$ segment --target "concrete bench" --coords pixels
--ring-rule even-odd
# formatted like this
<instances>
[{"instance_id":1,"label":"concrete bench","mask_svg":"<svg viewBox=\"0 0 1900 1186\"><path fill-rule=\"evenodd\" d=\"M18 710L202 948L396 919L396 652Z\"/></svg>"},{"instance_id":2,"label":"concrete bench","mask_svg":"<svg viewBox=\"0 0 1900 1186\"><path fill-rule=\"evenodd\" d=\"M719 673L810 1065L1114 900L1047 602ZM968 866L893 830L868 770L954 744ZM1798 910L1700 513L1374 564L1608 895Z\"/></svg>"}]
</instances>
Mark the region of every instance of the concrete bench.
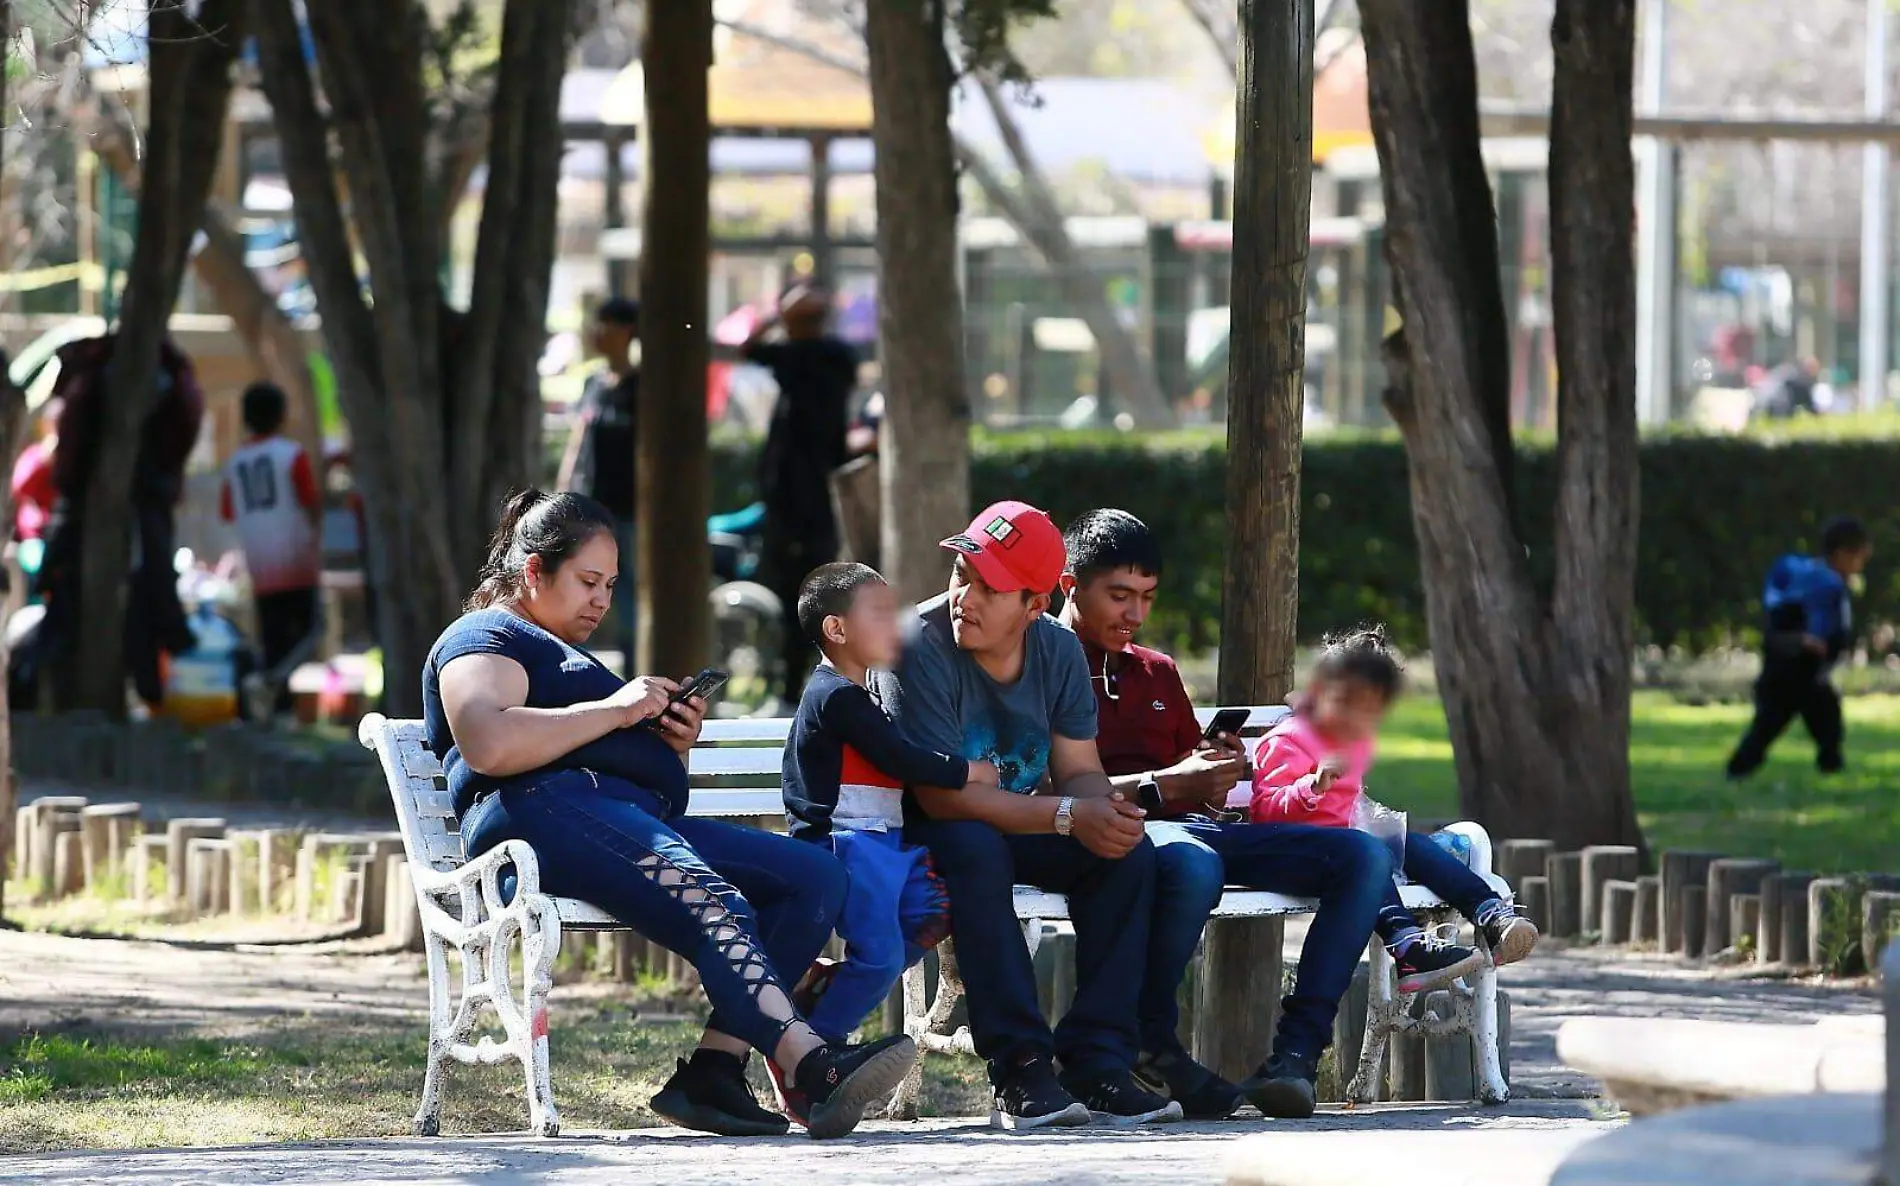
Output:
<instances>
[{"instance_id":1,"label":"concrete bench","mask_svg":"<svg viewBox=\"0 0 1900 1186\"><path fill-rule=\"evenodd\" d=\"M1900 944L1889 944L1882 964L1884 1017L1835 1017L1813 1026L1741 1026L1707 1022L1678 1022L1670 1032L1560 1030L1560 1054L1612 1062L1610 1074L1647 1073L1647 1082L1661 1077L1704 1094L1729 1097L1722 1102L1644 1117L1573 1152L1549 1179L1550 1186L1771 1186L1900 1186L1900 1031ZM1659 1050L1641 1056L1627 1047L1638 1036L1656 1040ZM1673 1069L1660 1076L1650 1072L1659 1065Z\"/></svg>"},{"instance_id":2,"label":"concrete bench","mask_svg":"<svg viewBox=\"0 0 1900 1186\"><path fill-rule=\"evenodd\" d=\"M492 1064L513 1058L523 1065L532 1127L545 1136L560 1131L549 1073L547 1000L563 931L615 931L629 929L592 903L541 893L536 856L524 842L508 841L472 860L465 859L451 798L420 723L370 715L360 723L360 741L377 754L392 794L418 905L430 982L430 1035L423 1096L414 1124L418 1136L438 1133L443 1075L449 1062ZM1487 964L1469 985L1454 986L1452 1015L1414 1018L1397 990L1391 961L1376 940L1369 944L1372 972L1363 1055L1349 1091L1356 1100L1376 1099L1385 1045L1394 1033L1471 1034L1479 1053L1481 1099L1495 1103L1508 1099L1498 1044L1495 971ZM690 815L782 824L783 804L779 782L789 719L708 720L690 759ZM949 1029L953 1007L963 991L951 942L939 946L938 989L928 994L924 968L912 967L904 979L905 1027L923 1051L972 1053L968 1028ZM1215 918L1279 920L1315 910L1312 900L1234 889L1224 894ZM1068 918L1064 897L1018 886L1015 909L1033 948L1046 923ZM1458 824L1472 843L1472 866L1508 898L1509 888L1491 872L1490 838L1475 824ZM892 1117L915 1118L922 1062L892 1100ZM1287 712L1281 705L1252 708L1246 733L1262 732ZM471 1041L482 1007L493 1008L505 1036ZM1421 887L1406 886L1401 895L1420 912L1442 911L1445 905ZM520 941L526 982L519 997L508 979L509 952ZM1273 968L1263 970L1263 1009L1279 998L1277 943ZM453 950L463 961L461 992L451 989L448 956ZM517 878L515 896L504 903L500 878L511 868ZM1204 725L1217 709L1198 713Z\"/></svg>"},{"instance_id":3,"label":"concrete bench","mask_svg":"<svg viewBox=\"0 0 1900 1186\"><path fill-rule=\"evenodd\" d=\"M1603 1081L1607 1094L1633 1114L1646 1114L1711 1102L1796 1094L1878 1092L1885 1088L1884 1023L1879 1015L1833 1017L1808 1026L1673 1019L1581 1018L1565 1022L1558 1031L1557 1047L1560 1060Z\"/></svg>"}]
</instances>

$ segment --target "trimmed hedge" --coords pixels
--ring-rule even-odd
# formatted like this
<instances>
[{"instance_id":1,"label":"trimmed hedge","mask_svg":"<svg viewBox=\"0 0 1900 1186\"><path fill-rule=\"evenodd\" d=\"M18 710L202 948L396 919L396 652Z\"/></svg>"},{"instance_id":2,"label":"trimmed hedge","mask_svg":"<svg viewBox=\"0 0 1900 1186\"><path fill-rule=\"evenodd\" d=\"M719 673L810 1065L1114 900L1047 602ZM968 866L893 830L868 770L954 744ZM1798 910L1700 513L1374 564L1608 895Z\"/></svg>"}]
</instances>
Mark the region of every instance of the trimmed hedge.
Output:
<instances>
[{"instance_id":1,"label":"trimmed hedge","mask_svg":"<svg viewBox=\"0 0 1900 1186\"><path fill-rule=\"evenodd\" d=\"M1697 651L1756 640L1760 588L1768 566L1783 551L1815 547L1822 524L1835 514L1855 514L1868 523L1877 549L1855 620L1887 650L1885 625L1900 617L1900 439L1782 440L1680 436L1645 440L1642 449L1642 507L1637 599L1639 641ZM1217 641L1224 536L1224 442L1185 431L1142 439L1112 433L976 434L971 485L975 507L1009 496L1046 508L1060 524L1088 508L1117 505L1143 518L1160 534L1170 570L1150 631L1156 644L1199 652ZM1309 639L1368 620L1385 621L1396 644L1424 649L1427 632L1411 519L1405 454L1396 438L1340 435L1310 441L1304 455L1300 591L1301 636ZM1555 455L1545 444L1522 447L1517 472L1520 524L1538 580L1550 579ZM755 448L723 437L713 451L714 510L733 510L754 498Z\"/></svg>"}]
</instances>

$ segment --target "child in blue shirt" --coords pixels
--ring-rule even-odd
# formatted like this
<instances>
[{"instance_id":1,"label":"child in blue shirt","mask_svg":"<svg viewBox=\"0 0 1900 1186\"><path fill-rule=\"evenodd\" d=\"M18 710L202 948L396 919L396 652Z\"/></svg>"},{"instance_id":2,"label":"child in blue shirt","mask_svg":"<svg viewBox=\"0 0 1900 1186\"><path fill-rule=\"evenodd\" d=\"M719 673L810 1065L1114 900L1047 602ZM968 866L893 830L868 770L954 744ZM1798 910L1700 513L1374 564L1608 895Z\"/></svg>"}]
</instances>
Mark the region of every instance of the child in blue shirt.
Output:
<instances>
[{"instance_id":1,"label":"child in blue shirt","mask_svg":"<svg viewBox=\"0 0 1900 1186\"><path fill-rule=\"evenodd\" d=\"M1843 719L1840 698L1828 677L1834 665L1852 642L1851 592L1873 552L1866 528L1856 519L1839 518L1824 529L1820 556L1785 555L1772 566L1763 594L1765 623L1762 673L1755 685L1755 718L1727 765L1730 779L1744 778L1761 766L1771 745L1798 714L1816 743L1818 768L1825 774L1842 770Z\"/></svg>"}]
</instances>

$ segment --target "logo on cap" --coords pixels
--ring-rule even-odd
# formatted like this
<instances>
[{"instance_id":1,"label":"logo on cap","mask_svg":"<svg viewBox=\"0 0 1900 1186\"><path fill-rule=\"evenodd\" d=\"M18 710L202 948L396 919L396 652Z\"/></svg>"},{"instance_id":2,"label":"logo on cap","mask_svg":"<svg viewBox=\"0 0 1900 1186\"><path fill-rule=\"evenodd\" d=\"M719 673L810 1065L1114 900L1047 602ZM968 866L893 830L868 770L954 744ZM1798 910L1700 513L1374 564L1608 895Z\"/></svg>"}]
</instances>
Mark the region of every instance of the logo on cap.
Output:
<instances>
[{"instance_id":1,"label":"logo on cap","mask_svg":"<svg viewBox=\"0 0 1900 1186\"><path fill-rule=\"evenodd\" d=\"M1013 549L1021 540L1021 534L1007 518L998 515L983 529L984 533L1005 550Z\"/></svg>"}]
</instances>

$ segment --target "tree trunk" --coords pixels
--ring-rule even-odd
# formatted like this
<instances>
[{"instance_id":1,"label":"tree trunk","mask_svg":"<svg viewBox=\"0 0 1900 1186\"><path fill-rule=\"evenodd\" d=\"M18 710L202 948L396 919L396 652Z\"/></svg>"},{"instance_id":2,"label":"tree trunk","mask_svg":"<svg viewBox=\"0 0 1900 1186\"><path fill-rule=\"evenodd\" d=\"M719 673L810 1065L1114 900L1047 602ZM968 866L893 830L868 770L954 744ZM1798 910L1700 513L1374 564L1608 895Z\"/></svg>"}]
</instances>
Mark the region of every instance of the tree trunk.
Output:
<instances>
[{"instance_id":1,"label":"tree trunk","mask_svg":"<svg viewBox=\"0 0 1900 1186\"><path fill-rule=\"evenodd\" d=\"M641 263L641 395L638 403L637 486L639 605L638 670L683 680L704 665L712 643L709 589L711 560L704 524L711 508L706 406L710 150L708 74L711 65L712 17L709 3L647 4L644 48L648 177Z\"/></svg>"},{"instance_id":2,"label":"tree trunk","mask_svg":"<svg viewBox=\"0 0 1900 1186\"><path fill-rule=\"evenodd\" d=\"M573 0L509 0L503 12L498 81L489 121L488 179L469 311L448 310L440 286L445 188L460 185L456 154L428 151L423 65L429 34L419 8L392 14L379 0L342 0L309 7L310 33L321 66L328 113L320 106L290 0L256 0L262 80L273 109L303 247L345 416L352 426L354 467L362 485L386 670L386 710L401 716L420 710L418 673L436 636L452 618L480 563L485 538L506 492L533 479L539 439L539 385L534 365L544 345L559 156L558 92L572 33ZM332 130L351 198L346 222L329 155ZM374 303L365 302L352 261L360 243Z\"/></svg>"},{"instance_id":3,"label":"tree trunk","mask_svg":"<svg viewBox=\"0 0 1900 1186\"><path fill-rule=\"evenodd\" d=\"M865 19L873 106L874 182L877 199L876 245L879 262L879 327L886 402L880 450L882 561L886 575L902 597L924 599L945 589L949 565L937 542L967 525L970 512L969 471L970 410L963 375L962 303L956 269L957 175L949 124L953 72L944 42L945 14L942 0L868 4Z\"/></svg>"},{"instance_id":4,"label":"tree trunk","mask_svg":"<svg viewBox=\"0 0 1900 1186\"><path fill-rule=\"evenodd\" d=\"M1558 337L1577 369L1564 368L1556 601L1547 604L1533 583L1515 522L1509 413L1509 356L1491 190L1480 153L1476 69L1465 1L1361 0L1371 113L1386 208L1387 250L1403 325L1386 343L1387 405L1405 440L1434 664L1451 731L1463 812L1502 836L1546 836L1567 850L1594 843L1641 843L1628 792L1628 709L1635 499L1632 341L1628 305L1633 289L1629 220L1634 198L1629 163L1631 0L1595 0L1562 9L1558 25L1589 32L1561 38L1557 88L1563 126L1553 126L1553 203L1561 189L1570 227L1558 234L1559 290L1576 277L1589 287L1559 297ZM1620 52L1623 90L1618 98L1613 63Z\"/></svg>"},{"instance_id":5,"label":"tree trunk","mask_svg":"<svg viewBox=\"0 0 1900 1186\"><path fill-rule=\"evenodd\" d=\"M450 446L456 493L450 509L458 562L468 572L481 562L497 509L511 491L530 485L539 475L540 399L537 363L545 346L545 316L554 251L556 198L563 145L560 127L559 96L570 33L572 0L509 0L504 15L499 75L490 121L488 165L470 306L450 373Z\"/></svg>"},{"instance_id":6,"label":"tree trunk","mask_svg":"<svg viewBox=\"0 0 1900 1186\"><path fill-rule=\"evenodd\" d=\"M11 604L10 599L0 594L0 921L5 919L5 890L14 846L13 833L17 795L11 751L9 688L9 657L5 639L5 609ZM10 475L16 440L24 422L24 396L12 383L8 374L0 371L0 458L6 459ZM9 76L13 32L11 0L0 0L0 111L9 110ZM9 482L0 492L0 529L10 538L13 521ZM4 176L4 140L0 138L0 176ZM0 573L0 586L9 578Z\"/></svg>"},{"instance_id":7,"label":"tree trunk","mask_svg":"<svg viewBox=\"0 0 1900 1186\"><path fill-rule=\"evenodd\" d=\"M123 653L126 579L131 545L132 489L143 421L156 404L159 356L191 243L216 168L244 7L240 0L208 0L191 16L182 0L163 0L151 6L149 33L149 123L134 249L113 350L99 403L100 419L84 495L78 621L84 623L64 671L56 674L63 704L122 715L125 708Z\"/></svg>"},{"instance_id":8,"label":"tree trunk","mask_svg":"<svg viewBox=\"0 0 1900 1186\"><path fill-rule=\"evenodd\" d=\"M364 72L332 47L330 54L346 63L336 72L325 59L325 82L332 99L330 117L320 109L291 0L254 0L262 80L279 138L302 250L322 317L323 333L345 417L352 426L352 460L363 495L371 577L377 583L378 635L385 657L385 709L400 716L418 715L420 704L419 672L435 636L454 615L463 584L453 562L443 488L446 465L439 386L422 384L413 359L425 354L433 374L436 350L417 346L435 343L433 305L428 335L403 328L407 301L405 274L411 263L393 231L361 235L376 312L365 303L354 264L354 240L336 189L329 149L331 119L337 122L344 161L359 158L351 175L352 217L358 227L377 218L390 222L387 174L379 186L359 184L356 174L377 171L376 134L379 105L360 93L363 87L401 70L400 64ZM320 46L339 32L313 12L310 33ZM423 267L434 277L434 236L410 247L430 254ZM419 76L420 56L411 65Z\"/></svg>"},{"instance_id":9,"label":"tree trunk","mask_svg":"<svg viewBox=\"0 0 1900 1186\"><path fill-rule=\"evenodd\" d=\"M1228 525L1218 683L1221 704L1278 704L1292 691L1297 622L1301 445L1303 404L1305 284L1310 237L1314 10L1312 0L1244 0L1240 12L1241 41L1237 117L1231 358L1229 371L1226 509ZM1257 996L1251 1008L1243 1004L1214 1022L1216 1071L1230 1077L1248 1075L1270 1053L1273 1011L1259 1007ZM1230 978L1246 967L1273 969L1268 997L1276 995L1281 952L1278 920L1258 920L1220 937L1221 973ZM1210 983L1204 1001L1234 1003L1235 996Z\"/></svg>"},{"instance_id":10,"label":"tree trunk","mask_svg":"<svg viewBox=\"0 0 1900 1186\"><path fill-rule=\"evenodd\" d=\"M1569 751L1586 763L1562 800L1559 836L1574 832L1594 843L1641 840L1634 816L1628 761L1639 499L1638 430L1635 401L1634 169L1631 149L1635 0L1558 0L1553 26L1554 74L1550 176L1555 348L1558 371L1558 488L1554 537L1557 557L1551 616Z\"/></svg>"}]
</instances>

